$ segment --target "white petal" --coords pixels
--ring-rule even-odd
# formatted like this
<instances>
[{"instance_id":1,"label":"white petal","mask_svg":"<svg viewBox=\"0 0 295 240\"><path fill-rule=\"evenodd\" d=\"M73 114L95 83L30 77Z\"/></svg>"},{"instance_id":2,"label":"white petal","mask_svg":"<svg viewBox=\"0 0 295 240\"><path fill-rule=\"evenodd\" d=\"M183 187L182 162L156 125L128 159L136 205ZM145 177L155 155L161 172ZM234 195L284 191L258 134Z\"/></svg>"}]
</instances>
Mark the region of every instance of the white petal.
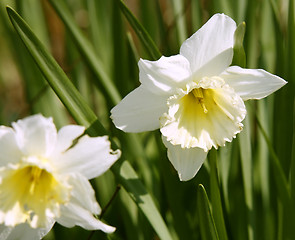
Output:
<instances>
[{"instance_id":1,"label":"white petal","mask_svg":"<svg viewBox=\"0 0 295 240\"><path fill-rule=\"evenodd\" d=\"M181 87L185 81L191 74L190 65L187 59L180 55L176 55L168 57L162 56L159 60L155 61L151 61L140 59L138 63L139 69L140 82L145 86L152 92L156 94L163 94L173 93L175 88Z\"/></svg>"},{"instance_id":2,"label":"white petal","mask_svg":"<svg viewBox=\"0 0 295 240\"><path fill-rule=\"evenodd\" d=\"M126 132L136 132L151 131L159 128L159 119L162 114L167 111L167 107L166 102L168 97L154 94L141 85L130 93L116 106L111 110L111 117L116 127Z\"/></svg>"},{"instance_id":3,"label":"white petal","mask_svg":"<svg viewBox=\"0 0 295 240\"><path fill-rule=\"evenodd\" d=\"M39 114L37 115L33 115L18 121L12 124L12 125L16 132L16 136L19 146L24 154L29 155L37 155L41 156L46 157L50 154L53 149L55 145L56 138L57 132L54 124L52 118L46 118Z\"/></svg>"},{"instance_id":4,"label":"white petal","mask_svg":"<svg viewBox=\"0 0 295 240\"><path fill-rule=\"evenodd\" d=\"M1 125L0 130L0 153L1 151L0 158L0 167L5 165L9 163L17 163L21 158L21 154L22 154L17 144L14 131L10 128Z\"/></svg>"},{"instance_id":5,"label":"white petal","mask_svg":"<svg viewBox=\"0 0 295 240\"><path fill-rule=\"evenodd\" d=\"M281 78L266 71L261 69L244 69L237 66L233 66L228 68L221 76L225 81L228 84L234 89L236 93L240 95L243 100L254 99L260 99L265 97L269 95L277 90L286 84L287 82Z\"/></svg>"},{"instance_id":6,"label":"white petal","mask_svg":"<svg viewBox=\"0 0 295 240\"><path fill-rule=\"evenodd\" d=\"M47 229L43 228L31 228L28 224L24 223L20 224L15 227L8 227L4 225L0 225L0 239L3 240L14 240L18 239L25 240L39 240L43 238L51 229L54 224L53 222Z\"/></svg>"},{"instance_id":7,"label":"white petal","mask_svg":"<svg viewBox=\"0 0 295 240\"><path fill-rule=\"evenodd\" d=\"M121 153L119 150L113 152L110 147L110 142L106 136L102 137L90 137L86 135L81 137L76 145L65 152L60 156L60 160L55 164L57 168L61 173L65 173L78 172L80 173L89 179L96 177L102 174L111 167L112 164L119 158Z\"/></svg>"},{"instance_id":8,"label":"white petal","mask_svg":"<svg viewBox=\"0 0 295 240\"><path fill-rule=\"evenodd\" d=\"M57 138L56 146L54 151L58 152L58 153L62 152L66 150L73 144L73 140L74 140L81 135L82 135L85 130L85 127L81 126L73 125L68 125L63 127L58 131Z\"/></svg>"},{"instance_id":9,"label":"white petal","mask_svg":"<svg viewBox=\"0 0 295 240\"><path fill-rule=\"evenodd\" d=\"M213 58L229 48L233 48L234 42L234 33L236 29L236 23L229 17L223 14L216 14L210 18L199 30L183 43L180 49L180 54L187 58L190 62L191 70L194 72L200 68L208 62ZM225 64L230 65L232 59ZM227 61L230 59L224 59Z\"/></svg>"},{"instance_id":10,"label":"white petal","mask_svg":"<svg viewBox=\"0 0 295 240\"><path fill-rule=\"evenodd\" d=\"M192 75L192 79L196 82L203 77L211 77L220 75L223 72L227 69L230 64L232 60L233 54L233 49L230 48L222 52L213 58L200 68Z\"/></svg>"},{"instance_id":11,"label":"white petal","mask_svg":"<svg viewBox=\"0 0 295 240\"><path fill-rule=\"evenodd\" d=\"M76 225L80 226L88 230L101 230L107 233L111 233L115 231L115 228L105 224L99 220L95 218L94 217L89 211L83 208L79 205L74 203L68 203L68 204L61 207L61 217L56 221L60 224L66 227L70 228L75 226Z\"/></svg>"},{"instance_id":12,"label":"white petal","mask_svg":"<svg viewBox=\"0 0 295 240\"><path fill-rule=\"evenodd\" d=\"M57 220L57 222L67 227L72 227L76 225L80 226L88 230L101 230L107 233L115 232L115 228L107 225L103 223L99 220L94 217L93 214L99 214L101 210L95 198L95 193L92 187L89 182L86 178L79 174L70 174L69 177L69 183L72 187L72 190L70 202L66 204L61 206L61 216Z\"/></svg>"},{"instance_id":13,"label":"white petal","mask_svg":"<svg viewBox=\"0 0 295 240\"><path fill-rule=\"evenodd\" d=\"M70 174L69 177L68 182L72 187L71 195L71 199L70 201L79 205L94 214L100 214L101 210L101 209L95 198L95 193L90 183L87 179L87 178L80 174L74 173L76 174Z\"/></svg>"},{"instance_id":14,"label":"white petal","mask_svg":"<svg viewBox=\"0 0 295 240\"><path fill-rule=\"evenodd\" d=\"M191 179L196 175L203 163L206 158L207 154L203 149L199 148L181 148L180 145L173 145L169 142L167 141L165 137L162 137L163 142L164 144L168 149L168 157L170 161L174 167L177 171L180 179L182 181L187 181Z\"/></svg>"}]
</instances>

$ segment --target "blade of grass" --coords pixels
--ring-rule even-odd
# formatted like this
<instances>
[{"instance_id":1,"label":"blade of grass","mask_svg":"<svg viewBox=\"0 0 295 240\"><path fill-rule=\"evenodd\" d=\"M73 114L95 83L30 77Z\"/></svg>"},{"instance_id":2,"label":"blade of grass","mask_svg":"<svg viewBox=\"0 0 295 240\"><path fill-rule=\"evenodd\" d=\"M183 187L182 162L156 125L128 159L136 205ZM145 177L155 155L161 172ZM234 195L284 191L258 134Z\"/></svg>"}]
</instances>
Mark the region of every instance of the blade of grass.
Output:
<instances>
[{"instance_id":1,"label":"blade of grass","mask_svg":"<svg viewBox=\"0 0 295 240\"><path fill-rule=\"evenodd\" d=\"M218 152L219 165L220 171L220 178L222 186L223 198L224 203L226 211L226 212L230 212L229 193L229 185L228 187L229 180L231 163L232 153L232 143L228 143L226 148L220 148Z\"/></svg>"},{"instance_id":2,"label":"blade of grass","mask_svg":"<svg viewBox=\"0 0 295 240\"><path fill-rule=\"evenodd\" d=\"M136 18L128 8L122 0L119 0L120 4L120 8L122 12L132 27L143 45L147 52L150 56L151 59L149 60L158 60L161 56L162 55L158 49L156 45L149 35L145 29L139 22Z\"/></svg>"},{"instance_id":3,"label":"blade of grass","mask_svg":"<svg viewBox=\"0 0 295 240\"><path fill-rule=\"evenodd\" d=\"M7 11L11 21L16 31L28 50L46 79L57 95L59 97L78 124L83 125L88 128L87 130L90 135L105 135L107 132L96 117L78 91L70 81L57 63L44 47L21 17L11 8L7 6ZM154 203L151 196L147 191L134 170L128 162L121 159L114 164L111 168L115 176L139 207L147 218L161 239L171 239L168 229Z\"/></svg>"},{"instance_id":4,"label":"blade of grass","mask_svg":"<svg viewBox=\"0 0 295 240\"><path fill-rule=\"evenodd\" d=\"M259 214L256 218L258 217L262 227L257 227L260 229L256 229L260 235L265 237L265 238L270 240L275 239L275 233L276 229L275 226L275 222L274 211L271 210L272 206L271 205L271 196L270 173L269 152L268 147L264 138L259 130L257 134L256 155L254 160L254 164L256 161L256 168L259 169L257 178L259 179L259 188L261 193L262 203L262 210L265 214ZM271 121L273 114L266 102L271 99L261 99L257 104L257 114L264 123L266 129L271 130Z\"/></svg>"},{"instance_id":5,"label":"blade of grass","mask_svg":"<svg viewBox=\"0 0 295 240\"><path fill-rule=\"evenodd\" d=\"M95 115L84 100L63 71L36 36L33 33L26 23L22 19L12 8L7 7L7 11L11 21L16 31L23 42L29 51L37 65L41 71L51 87L56 93L59 96L64 96L61 100L76 121L85 127L89 127L96 119Z\"/></svg>"},{"instance_id":6,"label":"blade of grass","mask_svg":"<svg viewBox=\"0 0 295 240\"><path fill-rule=\"evenodd\" d=\"M295 202L295 105L294 103L293 118L293 122L294 120L293 127L293 142L292 153L291 170L291 177L290 181L291 189L291 193L292 201Z\"/></svg>"},{"instance_id":7,"label":"blade of grass","mask_svg":"<svg viewBox=\"0 0 295 240\"><path fill-rule=\"evenodd\" d=\"M75 23L75 21L68 8L65 4L63 0L49 0L51 4L62 20L67 28L82 55L84 56L85 60L90 68L100 81L103 88L112 102L113 104L117 104L121 99L121 97L117 89L114 85L110 77L104 69L103 63L101 61L97 56L93 47Z\"/></svg>"},{"instance_id":8,"label":"blade of grass","mask_svg":"<svg viewBox=\"0 0 295 240\"><path fill-rule=\"evenodd\" d=\"M212 205L212 211L214 219L216 224L216 228L218 233L219 238L222 240L226 240L228 239L224 219L220 194L220 187L218 175L217 162L217 153L215 150L211 150L210 153L210 193Z\"/></svg>"},{"instance_id":9,"label":"blade of grass","mask_svg":"<svg viewBox=\"0 0 295 240\"><path fill-rule=\"evenodd\" d=\"M250 135L250 130L251 126L249 120L249 114L244 121L245 128L239 136L240 151L240 155L242 170L244 189L245 201L247 209L246 208L247 216L247 225L248 239L254 239L255 224L254 223L253 200L253 181L252 183L253 178L252 171L253 173L252 158L251 142ZM233 64L238 66L245 67L246 63L246 58L243 43L245 32L245 26L246 28L245 22L241 22L243 23L239 24L235 32L234 39L235 39L234 50L234 55Z\"/></svg>"},{"instance_id":10,"label":"blade of grass","mask_svg":"<svg viewBox=\"0 0 295 240\"><path fill-rule=\"evenodd\" d=\"M186 26L185 17L185 5L184 1L172 0L171 1L173 7L174 15L174 16L176 23L176 30L177 34L178 42L179 45L183 43L186 40L187 36Z\"/></svg>"},{"instance_id":11,"label":"blade of grass","mask_svg":"<svg viewBox=\"0 0 295 240\"><path fill-rule=\"evenodd\" d=\"M294 56L295 52L294 42L295 40L295 7L294 0L288 0L289 4L287 10L288 12L287 16L286 53L285 62L278 62L279 67L285 70L289 84L288 88L284 89L278 103L280 104L278 113L279 115L279 122L275 124L282 123L278 133L278 137L279 141L276 142L276 147L279 157L273 157L275 168L280 167L273 170L275 176L285 176L285 174L289 174L290 178L289 179L289 185L287 185L288 195L289 199L282 199L283 207L283 222L282 224L283 228L282 235L284 239L291 239L295 237L294 219L295 209L292 194L293 183L294 179L292 176L294 161L292 154L294 153L288 149L292 149L292 143L293 137L290 128L294 123L294 117L291 113L294 109L294 82L295 70L293 64L295 60ZM276 184L279 184L279 180L284 185L288 183L282 182L286 179L278 179ZM278 23L282 23L281 19L277 19ZM277 13L274 9L275 15ZM291 202L284 202L288 200ZM280 106L286 106L283 108ZM278 170L279 170L279 174L277 174Z\"/></svg>"},{"instance_id":12,"label":"blade of grass","mask_svg":"<svg viewBox=\"0 0 295 240\"><path fill-rule=\"evenodd\" d=\"M294 103L293 117L293 137L292 152L291 165L290 176L291 194L291 198L292 202L291 205L293 206L292 211L290 215L292 215L294 222L295 206L294 208L295 198L295 105ZM292 228L293 230L293 235L294 233L294 228Z\"/></svg>"},{"instance_id":13,"label":"blade of grass","mask_svg":"<svg viewBox=\"0 0 295 240\"><path fill-rule=\"evenodd\" d=\"M229 0L217 0L217 1L215 0L213 3L214 7L214 11L218 11L217 12L221 11L226 14L230 16L233 16L232 5Z\"/></svg>"},{"instance_id":14,"label":"blade of grass","mask_svg":"<svg viewBox=\"0 0 295 240\"><path fill-rule=\"evenodd\" d=\"M245 34L246 26L245 22L243 22L239 24L234 34L234 55L232 63L232 65L236 65L238 66L245 67L246 65L246 57L243 45L244 36Z\"/></svg>"},{"instance_id":15,"label":"blade of grass","mask_svg":"<svg viewBox=\"0 0 295 240\"><path fill-rule=\"evenodd\" d=\"M142 0L138 2L137 13L140 18L140 24L144 27L146 31L153 40L155 43L158 38L158 34L160 33L159 28L161 24L159 20L158 10L158 1ZM120 3L118 0L114 0L118 2L118 6ZM133 5L134 7L134 4L130 3L131 7ZM131 1L127 1L125 2L129 2Z\"/></svg>"},{"instance_id":16,"label":"blade of grass","mask_svg":"<svg viewBox=\"0 0 295 240\"><path fill-rule=\"evenodd\" d=\"M192 32L194 32L198 30L201 26L202 25L201 16L201 3L198 1L192 1L191 4L191 16L192 28Z\"/></svg>"},{"instance_id":17,"label":"blade of grass","mask_svg":"<svg viewBox=\"0 0 295 240\"><path fill-rule=\"evenodd\" d=\"M250 134L250 130L251 126L249 120L249 115L245 117L244 124L245 125L243 131L239 134L240 152L241 164L242 168L244 188L245 196L245 200L247 208L247 212L248 224L247 228L248 230L248 239L254 239L254 232L255 228L253 210L253 181L252 183L253 177L252 154Z\"/></svg>"},{"instance_id":18,"label":"blade of grass","mask_svg":"<svg viewBox=\"0 0 295 240\"><path fill-rule=\"evenodd\" d=\"M113 78L116 85L122 95L123 96L127 95L133 87L132 83L136 82L138 78L137 67L137 63L138 59L135 63L130 61L128 54L127 43L127 38L123 22L123 17L121 16L119 4L117 0L112 0L112 23L113 21L112 32L113 36L112 43L114 50L113 56L113 60L110 65L112 66ZM136 74L131 70L136 69ZM124 61L121 60L124 59Z\"/></svg>"},{"instance_id":19,"label":"blade of grass","mask_svg":"<svg viewBox=\"0 0 295 240\"><path fill-rule=\"evenodd\" d=\"M270 158L267 144L263 136L259 130L257 136L256 150L254 162L254 170L259 169L254 175L254 179L258 179L259 183L254 186L257 192L261 193L261 201L262 207L258 210L256 210L256 224L258 225L256 229L256 236L258 239L263 237L263 238L271 240L277 239L276 232L277 232L275 211L274 202L272 200L277 198L275 191L272 191L271 179L272 177L270 169ZM261 43L261 51L260 64L267 70L271 72L275 72L275 62L278 61L276 54L276 49L275 45L276 43L274 19L270 1L263 1L261 9L261 31L260 35ZM268 133L270 138L274 138L272 130L274 123L274 94L265 99L259 100L256 104L256 113L263 124L265 129ZM262 210L263 214L257 212Z\"/></svg>"},{"instance_id":20,"label":"blade of grass","mask_svg":"<svg viewBox=\"0 0 295 240\"><path fill-rule=\"evenodd\" d=\"M200 221L200 226L201 236L203 240L217 240L219 239L214 220L212 214L211 210L210 205L206 191L203 185L200 184L198 188L198 195L197 199L198 213Z\"/></svg>"},{"instance_id":21,"label":"blade of grass","mask_svg":"<svg viewBox=\"0 0 295 240\"><path fill-rule=\"evenodd\" d=\"M246 16L247 30L247 34L245 37L245 47L247 58L247 67L252 68L256 68L259 56L259 47L258 43L259 43L258 37L260 32L261 26L261 14L256 14L261 12L261 1L251 0L249 0L247 5Z\"/></svg>"},{"instance_id":22,"label":"blade of grass","mask_svg":"<svg viewBox=\"0 0 295 240\"><path fill-rule=\"evenodd\" d=\"M50 116L54 117L56 126L59 128L66 122L67 117L64 111L64 107L54 93L49 87L47 83L26 50L24 49L21 41L16 35L12 28L5 10L5 2L0 1L0 20L2 29L1 32L7 43L10 50L12 51L14 60L21 75L21 79L24 83L26 101L30 104L27 107L19 108L17 116L14 116L9 122L15 120L21 116L30 113L38 113L42 112L45 116ZM34 22L35 26L38 30L37 32L41 35L42 39L46 39L46 34L40 29L43 25L41 23L41 27L34 21L43 15L41 13L29 15L27 12L31 5L34 9L34 12L42 10L40 2L30 1L30 3L26 4L19 8L26 13L26 17L32 22ZM22 5L22 3L18 2L15 6ZM1 44L2 49L0 51L2 54L3 44Z\"/></svg>"},{"instance_id":23,"label":"blade of grass","mask_svg":"<svg viewBox=\"0 0 295 240\"><path fill-rule=\"evenodd\" d=\"M279 195L279 197L282 201L282 202L286 203L286 206L290 205L290 197L291 199L290 188L288 182L281 165L279 160L273 148L269 138L262 125L257 115L255 115L256 119L256 122L266 142L272 158L271 164L274 172L275 172L274 176Z\"/></svg>"}]
</instances>

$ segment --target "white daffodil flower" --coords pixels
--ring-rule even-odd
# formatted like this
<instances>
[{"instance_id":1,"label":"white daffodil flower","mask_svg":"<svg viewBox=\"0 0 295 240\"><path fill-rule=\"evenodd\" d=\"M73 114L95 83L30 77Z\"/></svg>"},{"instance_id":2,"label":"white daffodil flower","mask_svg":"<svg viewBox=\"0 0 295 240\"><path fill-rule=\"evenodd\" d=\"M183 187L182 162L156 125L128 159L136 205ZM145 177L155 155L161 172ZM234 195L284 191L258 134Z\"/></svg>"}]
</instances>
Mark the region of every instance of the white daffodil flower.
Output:
<instances>
[{"instance_id":1,"label":"white daffodil flower","mask_svg":"<svg viewBox=\"0 0 295 240\"><path fill-rule=\"evenodd\" d=\"M116 106L111 111L111 117L116 127L126 132L138 132L154 130L160 128L164 144L168 149L168 158L178 172L180 180L186 181L194 177L203 163L210 149L225 145L225 142L229 142L241 131L243 126L242 122L247 112L243 101L250 99L261 99L282 87L286 82L281 78L260 69L244 69L237 66L230 66L233 57L234 35L237 25L231 18L223 14L216 14L200 29L182 44L179 55L168 57L162 57L156 61L139 60L139 78L141 85L129 94Z\"/></svg>"},{"instance_id":2,"label":"white daffodil flower","mask_svg":"<svg viewBox=\"0 0 295 240\"><path fill-rule=\"evenodd\" d=\"M66 227L80 226L88 230L101 230L107 233L112 233L116 229L105 224L93 216L93 214L100 214L101 210L96 200L94 191L88 180L97 177L106 171L120 156L120 151L111 151L110 143L106 136L102 137L90 137L86 135L80 137L77 143L72 142L84 133L85 128L81 126L68 125L57 131L51 118L46 118L41 115L34 115L18 121L12 124L12 128L0 126L0 239L16 239L18 235L25 239L41 239L51 228L56 221Z\"/></svg>"}]
</instances>

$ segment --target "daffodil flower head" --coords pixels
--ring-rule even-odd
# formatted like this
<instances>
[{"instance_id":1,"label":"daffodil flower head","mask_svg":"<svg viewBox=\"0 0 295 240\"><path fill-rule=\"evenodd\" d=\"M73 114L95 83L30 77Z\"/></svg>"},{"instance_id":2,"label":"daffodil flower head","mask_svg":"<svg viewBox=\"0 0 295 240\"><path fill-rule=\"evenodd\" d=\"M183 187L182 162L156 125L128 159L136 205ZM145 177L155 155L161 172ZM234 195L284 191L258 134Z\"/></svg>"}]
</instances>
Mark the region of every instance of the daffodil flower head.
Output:
<instances>
[{"instance_id":1,"label":"daffodil flower head","mask_svg":"<svg viewBox=\"0 0 295 240\"><path fill-rule=\"evenodd\" d=\"M111 111L111 117L117 128L127 132L138 132L154 130L160 128L164 145L168 148L168 158L178 172L180 180L188 180L194 177L203 163L211 147L217 148L232 140L243 128L242 122L246 115L245 100L252 99L260 99L265 97L282 87L286 82L281 78L260 69L244 69L237 66L230 66L233 58L234 34L237 27L235 22L229 17L223 14L215 14L201 28L182 44L179 55L167 57L162 56L158 61L139 60L139 78L141 85L130 93L116 106Z\"/></svg>"},{"instance_id":2,"label":"daffodil flower head","mask_svg":"<svg viewBox=\"0 0 295 240\"><path fill-rule=\"evenodd\" d=\"M105 172L120 156L120 150L112 151L107 137L90 137L86 135L82 136L85 130L83 126L68 125L57 131L51 118L46 118L41 115L34 115L18 121L12 124L13 128L0 126L0 147L1 151L0 162L0 224L6 228L0 234L8 235L20 229L25 229L32 232L31 239L39 239L50 230L55 221L67 227L78 225L89 230L99 229L109 233L116 229L107 225L95 218L92 214L100 214L101 209L95 199L94 191L88 180L98 176ZM75 145L74 140L81 135Z\"/></svg>"}]
</instances>

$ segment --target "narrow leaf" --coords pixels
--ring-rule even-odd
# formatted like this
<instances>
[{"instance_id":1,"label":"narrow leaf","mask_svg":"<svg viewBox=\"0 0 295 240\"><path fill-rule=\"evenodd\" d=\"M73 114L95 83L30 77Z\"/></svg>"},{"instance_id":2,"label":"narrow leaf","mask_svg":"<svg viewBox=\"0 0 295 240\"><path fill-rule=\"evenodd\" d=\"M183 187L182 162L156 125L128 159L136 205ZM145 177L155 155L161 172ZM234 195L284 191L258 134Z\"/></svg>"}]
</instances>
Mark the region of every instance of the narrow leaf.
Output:
<instances>
[{"instance_id":1,"label":"narrow leaf","mask_svg":"<svg viewBox=\"0 0 295 240\"><path fill-rule=\"evenodd\" d=\"M128 21L134 30L138 37L142 43L147 52L150 56L151 60L158 60L161 56L162 55L158 49L156 45L149 35L145 29L139 22L129 9L127 7L122 0L119 0L120 4L120 8L122 12L125 16Z\"/></svg>"},{"instance_id":2,"label":"narrow leaf","mask_svg":"<svg viewBox=\"0 0 295 240\"><path fill-rule=\"evenodd\" d=\"M289 185L279 160L273 148L269 138L257 116L256 117L256 121L259 128L268 146L269 152L270 150L270 155L272 160L271 163L274 174L274 178L277 188L279 194L279 198L287 205L285 206L289 206L291 198L290 186Z\"/></svg>"},{"instance_id":3,"label":"narrow leaf","mask_svg":"<svg viewBox=\"0 0 295 240\"><path fill-rule=\"evenodd\" d=\"M95 115L77 90L57 63L52 56L51 56L43 45L19 15L11 8L7 6L7 11L11 21L16 31L23 42L39 68L51 87L59 97L65 106L72 115L75 120L80 124L88 128L96 119Z\"/></svg>"},{"instance_id":4,"label":"narrow leaf","mask_svg":"<svg viewBox=\"0 0 295 240\"><path fill-rule=\"evenodd\" d=\"M215 240L219 239L215 224L210 207L210 205L206 191L203 185L200 184L198 190L197 205L198 209L198 213L200 221L200 224L201 236L203 240Z\"/></svg>"},{"instance_id":5,"label":"narrow leaf","mask_svg":"<svg viewBox=\"0 0 295 240\"><path fill-rule=\"evenodd\" d=\"M246 57L243 45L243 43L245 32L246 25L245 22L241 22L243 23L239 24L235 32L234 37L234 55L233 59L232 64L235 65L243 67L247 66L246 65Z\"/></svg>"},{"instance_id":6,"label":"narrow leaf","mask_svg":"<svg viewBox=\"0 0 295 240\"><path fill-rule=\"evenodd\" d=\"M186 8L185 4L187 4L183 1L173 0L171 0L171 3L173 7L174 16L175 16L177 36L178 40L178 43L181 44L186 40L187 36L186 26L185 17L185 12Z\"/></svg>"},{"instance_id":7,"label":"narrow leaf","mask_svg":"<svg viewBox=\"0 0 295 240\"><path fill-rule=\"evenodd\" d=\"M255 223L254 225L253 200L253 175L252 152L250 134L250 127L251 127L249 119L249 115L247 115L244 121L244 125L245 125L243 130L239 135L240 154L242 171L244 187L245 198L245 202L247 207L247 221L248 239L251 239L250 240L254 238L254 231Z\"/></svg>"},{"instance_id":8,"label":"narrow leaf","mask_svg":"<svg viewBox=\"0 0 295 240\"><path fill-rule=\"evenodd\" d=\"M217 153L215 150L211 150L210 155L210 190L212 206L212 211L214 219L216 224L216 228L219 236L221 240L226 240L228 239L225 225L223 212L221 199L220 194L220 186L218 177L217 162Z\"/></svg>"},{"instance_id":9,"label":"narrow leaf","mask_svg":"<svg viewBox=\"0 0 295 240\"><path fill-rule=\"evenodd\" d=\"M96 54L93 47L75 23L75 21L68 8L65 4L63 0L50 0L51 5L52 5L64 23L81 53L84 57L88 65L97 77L101 82L101 84L108 96L115 105L122 99L118 91L114 85L110 77L103 68L103 64Z\"/></svg>"}]
</instances>

